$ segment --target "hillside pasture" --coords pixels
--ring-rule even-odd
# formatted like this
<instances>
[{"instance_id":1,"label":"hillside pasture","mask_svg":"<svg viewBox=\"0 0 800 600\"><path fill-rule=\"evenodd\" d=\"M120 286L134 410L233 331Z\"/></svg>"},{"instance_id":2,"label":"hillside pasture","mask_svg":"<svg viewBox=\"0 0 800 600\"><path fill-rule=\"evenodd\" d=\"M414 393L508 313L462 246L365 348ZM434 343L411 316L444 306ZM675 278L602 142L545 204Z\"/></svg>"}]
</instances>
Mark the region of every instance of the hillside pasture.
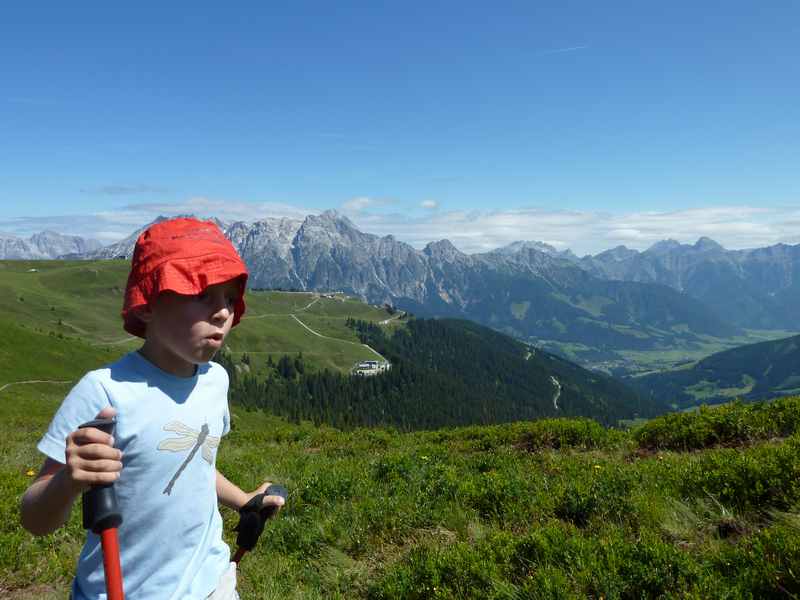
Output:
<instances>
[{"instance_id":1,"label":"hillside pasture","mask_svg":"<svg viewBox=\"0 0 800 600\"><path fill-rule=\"evenodd\" d=\"M481 599L787 598L800 597L800 397L765 404L731 405L657 419L631 432L604 428L589 419L558 419L402 433L390 428L343 431L304 422L295 425L265 412L232 405L232 429L220 445L216 467L240 487L250 491L266 479L287 485L288 504L241 563L239 590L243 600L312 599L414 600ZM114 261L94 264L115 274L99 274L95 306L103 315L84 315L89 300L69 286L91 285L90 263L33 263L32 267L0 261L0 285L7 289L0 314L0 598L66 598L84 536L77 503L66 526L51 535L35 538L19 526L19 500L44 460L34 448L70 387L89 369L98 368L127 351L123 344L103 343L121 338L118 318L119 298L102 290L124 285L125 269ZM236 351L262 352L304 339L303 354L334 349L296 323L292 314L334 334L343 315L312 311L322 300L301 312L315 298L256 291L250 304L256 317L282 304L289 312L244 322L230 341ZM63 331L48 321L51 304L71 309L75 330ZM234 548L237 514L222 507L225 540ZM351 337L330 343L355 347ZM370 306L375 322L388 318ZM337 365L346 359L319 358Z\"/></svg>"},{"instance_id":2,"label":"hillside pasture","mask_svg":"<svg viewBox=\"0 0 800 600\"><path fill-rule=\"evenodd\" d=\"M288 505L266 530L256 549L241 562L239 590L243 600L290 598L384 599L657 598L745 598L788 597L800 593L800 471L800 440L796 436L749 441L741 447L704 447L688 452L669 450L639 452L636 434L607 430L588 420L557 420L403 434L379 429L344 432L303 423L294 426L267 414L234 406L231 432L221 443L216 466L229 478L249 490L265 479L284 483L290 491ZM33 448L68 386L29 385L0 392L0 596L10 598L65 597L84 535L77 506L66 527L51 535L35 539L18 526L17 503L42 459ZM234 547L236 514L222 508L225 540ZM762 416L734 407L725 419L756 425ZM786 421L799 422L800 399L790 399L782 409ZM701 419L699 412L680 418Z\"/></svg>"},{"instance_id":3,"label":"hillside pasture","mask_svg":"<svg viewBox=\"0 0 800 600\"><path fill-rule=\"evenodd\" d=\"M59 342L49 343L51 338L61 339L65 337L104 349L102 357L112 359L140 346L142 341L129 335L123 329L120 315L130 262L119 260L98 261L0 261L0 325L9 340L17 339L16 326L31 333L20 337L20 343L58 348ZM234 356L240 359L247 352L256 368L271 355L275 361L283 355L302 353L311 370L331 369L347 373L359 361L375 358L375 354L361 345L354 333L343 324L348 317L371 321L382 321L390 317L386 310L374 307L343 295L328 297L311 292L247 291L247 311L240 325L231 332L226 342ZM19 363L6 378L0 365L0 384L23 379ZM36 359L30 359L32 378L40 378L41 368ZM11 344L2 344L0 354L13 352ZM23 353L19 359L25 364L28 354ZM293 314L297 316L309 329L298 323ZM36 338L41 333L47 340Z\"/></svg>"}]
</instances>

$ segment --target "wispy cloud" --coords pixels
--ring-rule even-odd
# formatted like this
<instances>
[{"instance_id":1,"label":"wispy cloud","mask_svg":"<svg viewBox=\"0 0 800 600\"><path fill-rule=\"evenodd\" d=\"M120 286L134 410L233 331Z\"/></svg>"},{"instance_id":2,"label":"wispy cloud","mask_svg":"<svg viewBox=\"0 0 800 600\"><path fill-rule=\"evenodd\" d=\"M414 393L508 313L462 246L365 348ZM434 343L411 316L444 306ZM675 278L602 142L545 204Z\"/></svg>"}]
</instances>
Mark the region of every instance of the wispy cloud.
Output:
<instances>
[{"instance_id":1,"label":"wispy cloud","mask_svg":"<svg viewBox=\"0 0 800 600\"><path fill-rule=\"evenodd\" d=\"M585 45L580 45L578 46L574 46L547 50L536 53L536 56L542 56L561 53L572 52L587 49L591 46Z\"/></svg>"},{"instance_id":2,"label":"wispy cloud","mask_svg":"<svg viewBox=\"0 0 800 600\"><path fill-rule=\"evenodd\" d=\"M156 186L141 184L135 185L106 185L83 188L79 192L89 194L117 196L122 195L132 195L158 193L164 193L170 191L166 188Z\"/></svg>"},{"instance_id":3,"label":"wispy cloud","mask_svg":"<svg viewBox=\"0 0 800 600\"><path fill-rule=\"evenodd\" d=\"M356 197L341 204L340 209L346 213L359 213L368 209L374 209L389 206L396 204L396 201L386 198L360 197Z\"/></svg>"},{"instance_id":4,"label":"wispy cloud","mask_svg":"<svg viewBox=\"0 0 800 600\"><path fill-rule=\"evenodd\" d=\"M318 210L299 206L272 202L249 202L201 197L192 197L180 202L170 203L142 203L130 204L108 210L81 215L54 215L0 219L0 232L26 237L44 230L96 239L104 243L112 243L123 239L140 227L161 216L174 216L182 214L192 214L202 218L216 217L224 222L243 221L250 222L268 217L301 219L310 214L317 214Z\"/></svg>"},{"instance_id":5,"label":"wispy cloud","mask_svg":"<svg viewBox=\"0 0 800 600\"><path fill-rule=\"evenodd\" d=\"M800 219L800 207L767 208L746 206L724 206L661 212L636 212L621 214L598 212L553 210L541 208L527 208L493 211L438 211L416 216L396 213L388 214L361 213L353 218L354 222L365 231L383 235L390 234L419 248L431 241L446 238L462 251L470 253L487 251L519 240L544 241L561 249L570 248L579 255L592 254L620 245L642 250L663 239L671 238L683 243L693 243L702 236L711 237L727 248L738 249L766 246L781 243L800 244L800 229L791 222Z\"/></svg>"},{"instance_id":6,"label":"wispy cloud","mask_svg":"<svg viewBox=\"0 0 800 600\"><path fill-rule=\"evenodd\" d=\"M592 254L620 245L641 250L663 239L671 238L683 243L694 243L699 237L708 236L730 249L754 248L779 243L800 244L800 207L715 206L672 211L614 214L595 211L568 211L533 207L490 211L442 210L432 206L433 200L414 203L395 200L360 197L346 202L339 208L363 231L379 235L391 234L419 249L434 240L448 239L465 253L484 252L519 240L544 241L561 249L570 248L579 255ZM239 221L251 222L268 217L303 218L320 210L285 203L273 202L250 202L202 197L193 197L177 203L139 203L85 215L29 217L0 220L0 232L26 237L46 229L64 234L77 235L110 243L123 238L161 215L193 214L203 218L214 217L226 222Z\"/></svg>"}]
</instances>

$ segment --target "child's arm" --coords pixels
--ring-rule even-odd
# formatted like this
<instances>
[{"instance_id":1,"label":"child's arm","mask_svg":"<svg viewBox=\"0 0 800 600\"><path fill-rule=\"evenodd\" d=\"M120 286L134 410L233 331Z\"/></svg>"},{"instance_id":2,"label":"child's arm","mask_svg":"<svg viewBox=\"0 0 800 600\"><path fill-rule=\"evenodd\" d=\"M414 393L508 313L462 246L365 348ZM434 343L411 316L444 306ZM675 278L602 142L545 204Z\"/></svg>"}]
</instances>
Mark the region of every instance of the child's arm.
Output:
<instances>
[{"instance_id":1,"label":"child's arm","mask_svg":"<svg viewBox=\"0 0 800 600\"><path fill-rule=\"evenodd\" d=\"M216 473L216 489L219 502L226 506L235 510L239 510L243 506L253 497L258 494L264 493L271 482L264 482L254 492L247 493L231 482L217 470ZM280 508L284 502L280 496L266 496L263 501L264 506L274 505Z\"/></svg>"},{"instance_id":2,"label":"child's arm","mask_svg":"<svg viewBox=\"0 0 800 600\"><path fill-rule=\"evenodd\" d=\"M60 527L68 520L72 506L76 498L93 484L112 483L118 479L122 467L121 452L113 447L113 437L95 428L83 428L73 432L67 437L65 455L66 465L48 458L34 481L22 497L21 506L21 520L23 527L35 535L47 535ZM107 418L115 414L114 410L109 408L101 411L97 418Z\"/></svg>"}]
</instances>

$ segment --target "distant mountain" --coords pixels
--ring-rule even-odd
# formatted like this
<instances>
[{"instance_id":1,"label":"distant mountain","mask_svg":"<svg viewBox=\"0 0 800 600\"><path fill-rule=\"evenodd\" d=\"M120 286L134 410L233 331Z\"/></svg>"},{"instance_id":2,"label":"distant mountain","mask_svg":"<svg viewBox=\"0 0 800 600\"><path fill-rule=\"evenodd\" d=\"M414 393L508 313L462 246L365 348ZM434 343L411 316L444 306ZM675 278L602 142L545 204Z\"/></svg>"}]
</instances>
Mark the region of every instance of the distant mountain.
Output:
<instances>
[{"instance_id":1,"label":"distant mountain","mask_svg":"<svg viewBox=\"0 0 800 600\"><path fill-rule=\"evenodd\" d=\"M602 353L624 349L641 350L674 346L677 342L692 343L702 336L728 337L739 332L695 299L662 285L608 280L588 274L571 252L560 252L545 244L520 242L492 252L470 255L462 253L447 240L432 242L420 251L390 236L381 237L359 231L349 219L332 210L300 220L268 219L251 223L218 223L237 247L251 272L251 287L323 291L339 289L375 304L389 303L423 316L467 318L528 341L546 340L587 345ZM93 258L130 257L138 231L124 241L88 255Z\"/></svg>"},{"instance_id":2,"label":"distant mountain","mask_svg":"<svg viewBox=\"0 0 800 600\"><path fill-rule=\"evenodd\" d=\"M554 246L543 242L535 241L516 241L506 246L496 249L490 252L505 255L512 255L524 250L531 249L556 257L563 258L573 261L579 260L577 256L569 249L561 251L557 250Z\"/></svg>"},{"instance_id":3,"label":"distant mountain","mask_svg":"<svg viewBox=\"0 0 800 600\"><path fill-rule=\"evenodd\" d=\"M756 329L777 329L796 330L800 321L800 245L779 244L770 247L748 250L727 250L710 238L702 237L693 245L681 244L673 240L665 240L642 252L621 247L581 259L578 264L588 272L597 277L612 280L662 284L687 294L713 308L720 318L739 326Z\"/></svg>"},{"instance_id":4,"label":"distant mountain","mask_svg":"<svg viewBox=\"0 0 800 600\"><path fill-rule=\"evenodd\" d=\"M26 239L0 233L0 259L17 259L28 260L55 259L76 254L84 254L98 249L102 247L101 243L92 239L85 239L78 236L63 235L52 231L45 231L33 235Z\"/></svg>"},{"instance_id":5,"label":"distant mountain","mask_svg":"<svg viewBox=\"0 0 800 600\"><path fill-rule=\"evenodd\" d=\"M193 215L178 215L176 216L160 216L151 222L139 228L126 238L118 242L82 253L80 256L71 256L67 258L95 259L125 259L129 260L132 256L136 241L141 233L154 224L167 220L180 217L193 217ZM215 218L209 219L216 224L224 231L229 225Z\"/></svg>"},{"instance_id":6,"label":"distant mountain","mask_svg":"<svg viewBox=\"0 0 800 600\"><path fill-rule=\"evenodd\" d=\"M711 404L725 402L738 398L749 400L759 400L800 393L800 335L784 339L752 344L716 353L690 366L626 380L646 397L651 398L658 406L682 408L703 403Z\"/></svg>"}]
</instances>

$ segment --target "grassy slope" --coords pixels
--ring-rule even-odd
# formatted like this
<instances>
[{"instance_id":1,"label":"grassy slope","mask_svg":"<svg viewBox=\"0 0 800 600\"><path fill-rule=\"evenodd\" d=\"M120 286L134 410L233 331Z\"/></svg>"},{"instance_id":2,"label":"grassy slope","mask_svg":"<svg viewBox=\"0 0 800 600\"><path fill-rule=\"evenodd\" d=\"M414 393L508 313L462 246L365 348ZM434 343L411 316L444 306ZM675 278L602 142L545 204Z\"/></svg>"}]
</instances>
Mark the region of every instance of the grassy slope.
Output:
<instances>
[{"instance_id":1,"label":"grassy slope","mask_svg":"<svg viewBox=\"0 0 800 600\"><path fill-rule=\"evenodd\" d=\"M243 600L266 598L496 598L771 597L781 590L800 594L800 506L800 444L794 424L800 422L800 399L781 405L781 430L746 426L750 416L733 411L719 419L727 436L713 436L714 425L688 426L708 413L682 416L679 425L667 420L651 422L646 437L605 430L589 421L554 421L468 428L402 435L382 430L344 432L291 424L262 413L233 409L233 431L221 444L217 467L243 488L252 489L264 478L284 482L290 489L289 505L242 564L240 589ZM34 447L70 384L15 384L0 391L0 598L64 598L83 538L77 506L67 527L49 536L35 539L18 526L18 500L43 460ZM49 308L34 301L39 283L25 279L10 291L23 293L24 312L9 303L0 314L0 383L30 379L71 380L125 351L121 346L93 345L68 334L67 339L50 336L57 323L45 323ZM115 318L87 314L82 321L77 301L72 305L74 325L114 339ZM253 316L306 306L284 294L251 302ZM667 440L678 432L687 440L720 439L727 446L682 452ZM235 514L223 508L226 540L232 544ZM0 283L8 286L28 273L9 274L6 262ZM71 309L66 299L42 292L43 300L58 299L62 310ZM318 319L341 318L332 312Z\"/></svg>"},{"instance_id":2,"label":"grassy slope","mask_svg":"<svg viewBox=\"0 0 800 600\"><path fill-rule=\"evenodd\" d=\"M107 356L114 357L138 347L141 342L123 332L119 315L129 264L125 261L0 261L0 327L6 334L6 343L0 343L0 354L13 352L14 326L48 337L44 346L54 343L51 334L82 340L86 345L107 348ZM348 316L364 320L380 321L389 317L385 310L369 306L353 299L321 298L312 293L249 292L247 296L248 310L241 325L233 330L227 341L235 355L250 354L255 367L271 353L274 359L284 354L302 352L311 369L330 368L347 372L356 362L376 357L360 344L352 331L343 325ZM0 365L0 384L24 379L19 373L4 374ZM292 314L318 333L335 339L315 336L293 318ZM35 361L32 378L36 378L37 366ZM23 337L24 343L36 338Z\"/></svg>"},{"instance_id":3,"label":"grassy slope","mask_svg":"<svg viewBox=\"0 0 800 600\"><path fill-rule=\"evenodd\" d=\"M762 399L783 395L800 393L800 378L797 366L800 359L800 335L782 339L746 345L716 353L683 368L665 371L631 379L629 382L664 405L673 401L678 408L690 407L704 402L713 403L726 402L735 398Z\"/></svg>"},{"instance_id":4,"label":"grassy slope","mask_svg":"<svg viewBox=\"0 0 800 600\"><path fill-rule=\"evenodd\" d=\"M758 342L776 340L795 335L796 331L768 330L746 330L740 335L724 338L703 335L699 335L691 342L677 339L665 347L647 350L601 350L577 343L566 343L553 340L537 340L544 349L561 354L570 360L589 368L594 368L610 372L622 372L632 375L643 375L664 370L682 368L715 353Z\"/></svg>"},{"instance_id":5,"label":"grassy slope","mask_svg":"<svg viewBox=\"0 0 800 600\"><path fill-rule=\"evenodd\" d=\"M221 444L218 468L245 489L252 489L264 478L284 482L290 489L289 504L280 517L270 524L256 551L243 559L239 588L243 599L280 598L499 598L767 597L781 588L800 593L800 533L798 516L800 439L796 436L776 439L756 438L738 448L710 448L692 452L639 449L635 435L605 430L589 421L563 420L447 430L403 435L380 430L346 433L306 425L294 426L264 414L233 409L233 432ZM33 448L67 386L29 385L0 391L0 597L65 597L83 536L77 507L67 527L49 536L35 539L17 526L17 501L41 460ZM233 545L235 514L223 508L226 541ZM800 423L800 398L783 407ZM675 425L667 421L654 427L669 436ZM742 421L734 415L723 420Z\"/></svg>"}]
</instances>

